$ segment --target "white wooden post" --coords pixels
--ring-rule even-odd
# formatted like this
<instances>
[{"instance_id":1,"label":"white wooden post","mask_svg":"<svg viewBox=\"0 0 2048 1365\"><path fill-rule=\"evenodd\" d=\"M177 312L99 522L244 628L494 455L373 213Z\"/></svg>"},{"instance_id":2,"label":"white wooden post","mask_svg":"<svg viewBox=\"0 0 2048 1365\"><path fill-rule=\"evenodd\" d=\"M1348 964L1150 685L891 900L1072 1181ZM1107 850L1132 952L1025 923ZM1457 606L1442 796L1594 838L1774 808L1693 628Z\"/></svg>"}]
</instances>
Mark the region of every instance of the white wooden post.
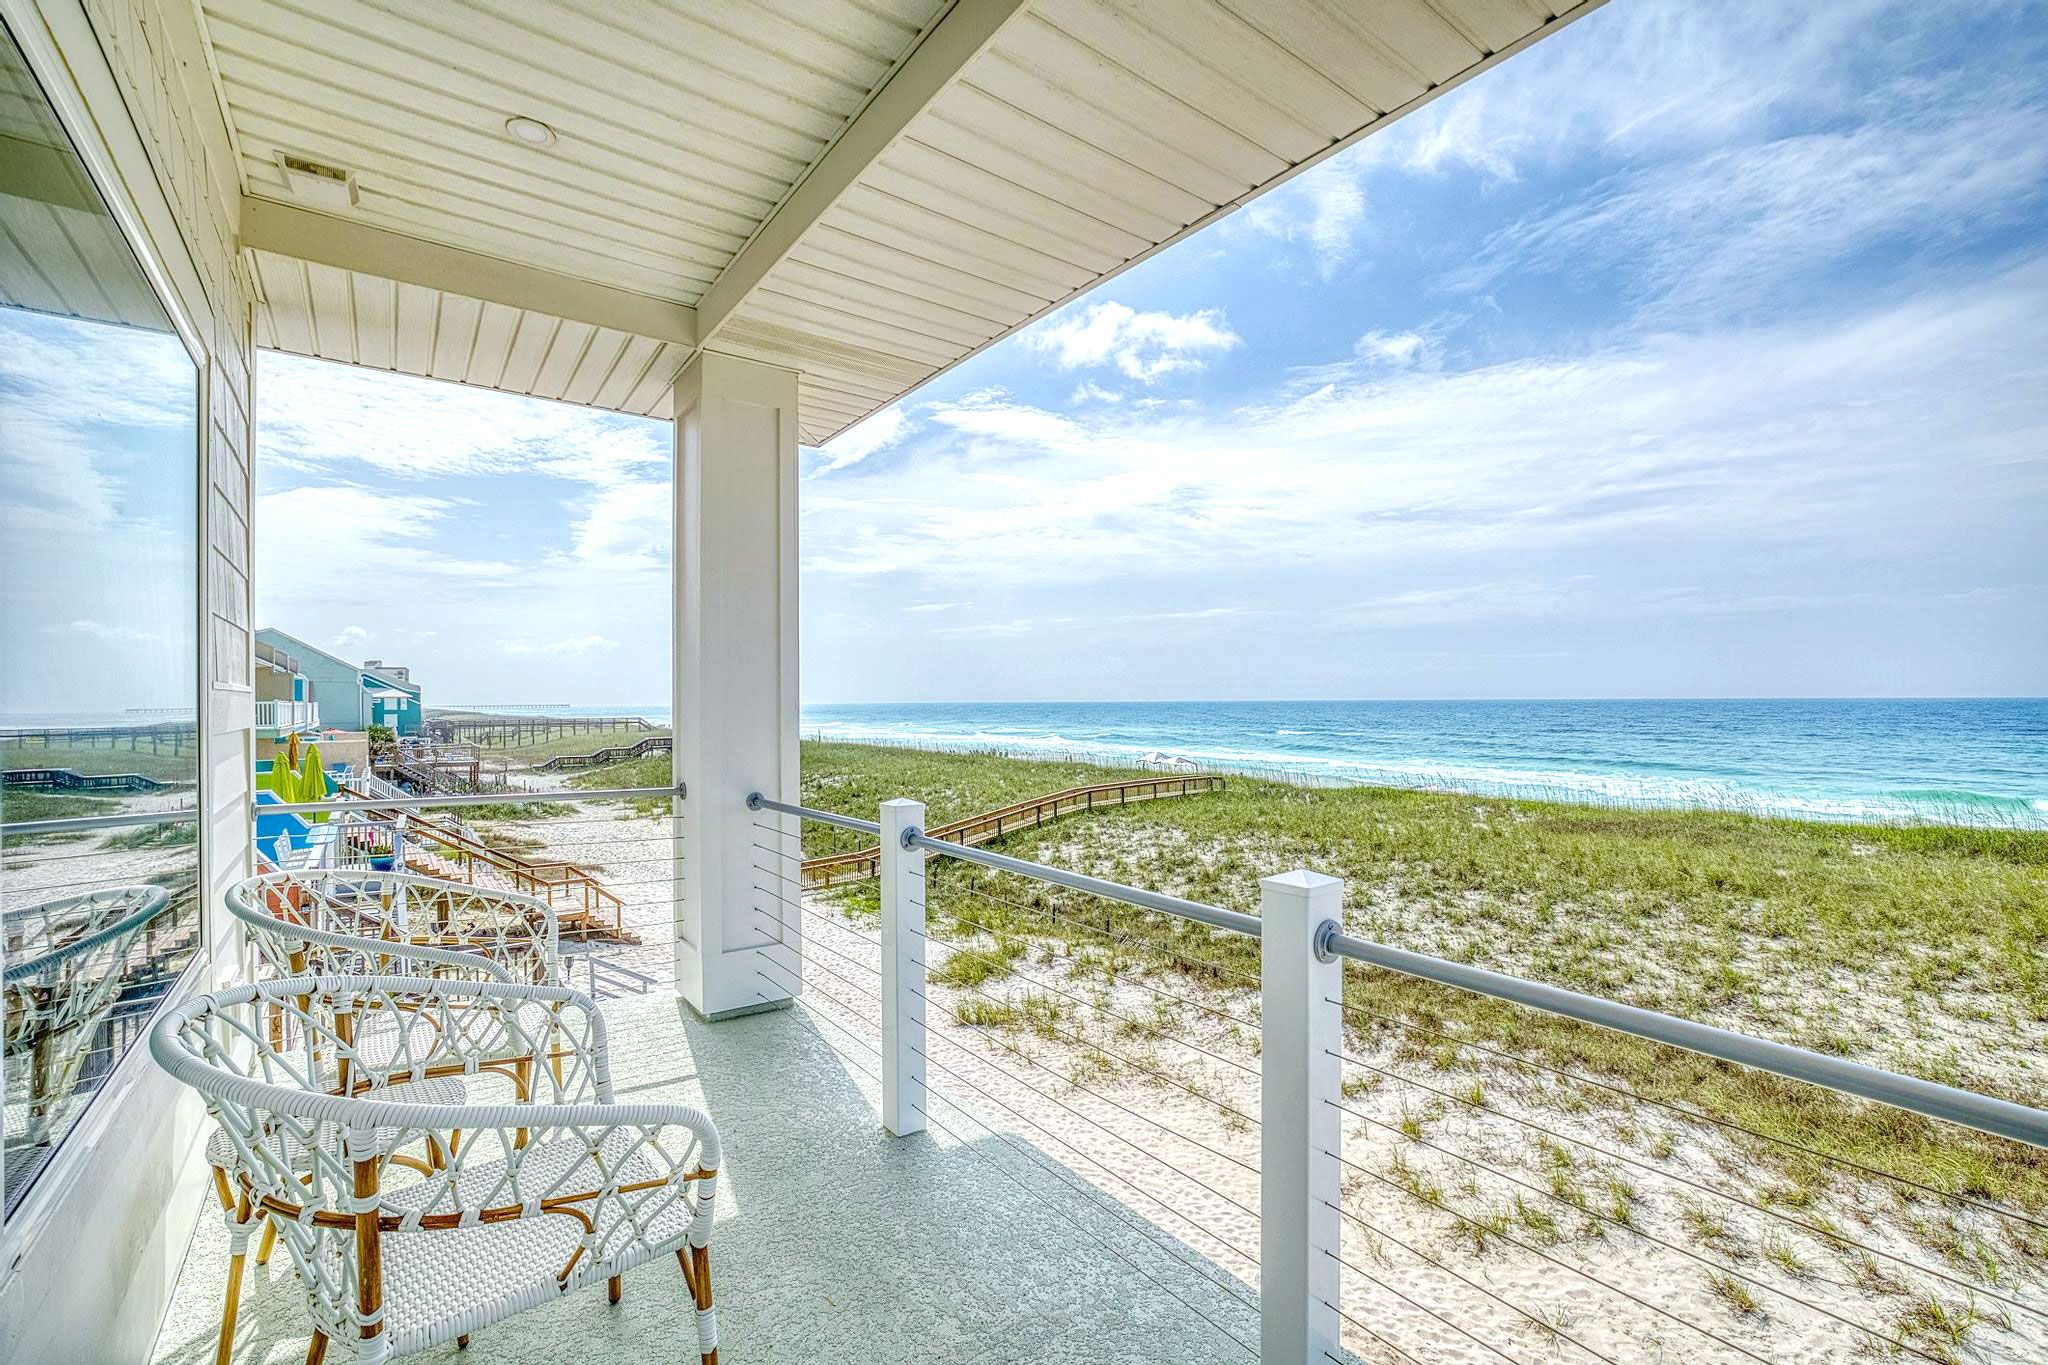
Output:
<instances>
[{"instance_id":1,"label":"white wooden post","mask_svg":"<svg viewBox=\"0 0 2048 1365\"><path fill-rule=\"evenodd\" d=\"M771 872L757 869L755 815L744 803L751 792L794 801L798 791L797 557L797 375L791 371L707 350L686 364L674 385L675 491L674 776L687 787L687 799L676 803L676 950L678 992L701 1016L716 1018L786 1002L801 982L801 917L778 908L799 898L800 880L786 857L767 857ZM780 852L789 842L780 835L771 840Z\"/></svg>"},{"instance_id":2,"label":"white wooden post","mask_svg":"<svg viewBox=\"0 0 2048 1365\"><path fill-rule=\"evenodd\" d=\"M1302 1365L1338 1352L1339 1234L1338 1177L1341 1013L1342 961L1319 952L1325 925L1341 923L1343 881L1301 869L1262 880L1261 1109L1261 1365Z\"/></svg>"},{"instance_id":3,"label":"white wooden post","mask_svg":"<svg viewBox=\"0 0 2048 1365\"><path fill-rule=\"evenodd\" d=\"M926 1080L925 851L903 846L905 832L924 828L925 806L920 802L898 798L880 805L881 977L883 1092L883 1121L886 1132L899 1137L926 1129Z\"/></svg>"}]
</instances>

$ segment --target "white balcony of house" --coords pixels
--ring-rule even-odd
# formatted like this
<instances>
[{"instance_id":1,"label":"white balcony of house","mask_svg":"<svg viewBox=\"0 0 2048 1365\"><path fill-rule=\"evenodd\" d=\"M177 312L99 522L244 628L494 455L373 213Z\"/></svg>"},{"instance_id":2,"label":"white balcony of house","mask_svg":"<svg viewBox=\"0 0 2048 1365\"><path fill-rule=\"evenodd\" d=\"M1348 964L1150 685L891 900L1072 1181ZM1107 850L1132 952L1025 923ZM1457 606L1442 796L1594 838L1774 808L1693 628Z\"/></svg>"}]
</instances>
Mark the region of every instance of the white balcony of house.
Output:
<instances>
[{"instance_id":1,"label":"white balcony of house","mask_svg":"<svg viewBox=\"0 0 2048 1365\"><path fill-rule=\"evenodd\" d=\"M305 733L318 730L321 724L319 705L314 701L262 700L254 704L254 727L259 733L279 737L293 733Z\"/></svg>"}]
</instances>

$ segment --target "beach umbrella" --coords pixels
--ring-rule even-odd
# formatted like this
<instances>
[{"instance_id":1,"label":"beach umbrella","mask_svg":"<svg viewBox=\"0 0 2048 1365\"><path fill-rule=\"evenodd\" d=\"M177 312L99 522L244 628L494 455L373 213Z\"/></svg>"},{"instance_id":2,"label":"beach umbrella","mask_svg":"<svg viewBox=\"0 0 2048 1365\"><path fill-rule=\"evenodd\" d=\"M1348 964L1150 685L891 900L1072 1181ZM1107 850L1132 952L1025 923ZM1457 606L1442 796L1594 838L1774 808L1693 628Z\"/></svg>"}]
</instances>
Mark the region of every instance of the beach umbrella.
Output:
<instances>
[{"instance_id":1,"label":"beach umbrella","mask_svg":"<svg viewBox=\"0 0 2048 1365\"><path fill-rule=\"evenodd\" d=\"M296 800L302 802L315 802L324 801L328 794L326 780L317 745L309 743L306 747L298 773L297 792ZM315 822L324 822L327 818L324 813L315 813L308 817Z\"/></svg>"}]
</instances>

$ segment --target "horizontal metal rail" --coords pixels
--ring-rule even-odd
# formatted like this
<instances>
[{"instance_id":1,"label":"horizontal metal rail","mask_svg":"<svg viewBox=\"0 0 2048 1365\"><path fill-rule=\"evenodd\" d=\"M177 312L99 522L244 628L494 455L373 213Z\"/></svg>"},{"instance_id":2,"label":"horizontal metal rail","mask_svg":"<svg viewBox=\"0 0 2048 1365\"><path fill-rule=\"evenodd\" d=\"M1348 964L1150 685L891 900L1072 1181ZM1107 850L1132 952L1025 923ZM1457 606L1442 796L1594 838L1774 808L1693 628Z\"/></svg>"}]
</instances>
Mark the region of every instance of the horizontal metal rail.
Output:
<instances>
[{"instance_id":1,"label":"horizontal metal rail","mask_svg":"<svg viewBox=\"0 0 2048 1365\"><path fill-rule=\"evenodd\" d=\"M568 800L578 801L629 798L683 797L686 789L679 783L672 787L641 787L591 790L513 791L491 794L386 797L307 803L264 804L258 807L258 814L300 814L387 810L393 808L428 809ZM194 809L0 823L0 838L9 839L54 833L72 833L196 821L200 814Z\"/></svg>"},{"instance_id":2,"label":"horizontal metal rail","mask_svg":"<svg viewBox=\"0 0 2048 1365\"><path fill-rule=\"evenodd\" d=\"M640 787L586 790L512 791L480 794L386 797L304 803L265 804L258 807L258 814L299 814L386 810L396 808L423 810L570 800L577 801L630 798L680 798L686 794L682 783L671 787Z\"/></svg>"},{"instance_id":3,"label":"horizontal metal rail","mask_svg":"<svg viewBox=\"0 0 2048 1365\"><path fill-rule=\"evenodd\" d=\"M2048 1111L1565 989L1393 947L1343 933L1332 925L1321 946L1331 954L1667 1045L2039 1147L2048 1147ZM1263 933L1259 917L939 839L914 830L905 832L904 845L1255 937ZM879 835L880 824L754 795L747 805Z\"/></svg>"},{"instance_id":4,"label":"horizontal metal rail","mask_svg":"<svg viewBox=\"0 0 2048 1365\"><path fill-rule=\"evenodd\" d=\"M1954 1123L2038 1147L2048 1147L2048 1111L2038 1109L1577 992L1424 955L1336 932L1324 941L1330 953L1458 989L1517 1004Z\"/></svg>"},{"instance_id":5,"label":"horizontal metal rail","mask_svg":"<svg viewBox=\"0 0 2048 1365\"><path fill-rule=\"evenodd\" d=\"M82 832L163 824L177 824L195 821L200 813L196 809L186 808L180 810L85 817L72 817L35 821L9 822L0 825L0 839L12 839L42 834Z\"/></svg>"},{"instance_id":6,"label":"horizontal metal rail","mask_svg":"<svg viewBox=\"0 0 2048 1365\"><path fill-rule=\"evenodd\" d=\"M961 860L1102 896L1141 908L1168 914L1217 928L1259 937L1263 928L1258 917L996 853L984 849L941 840L914 831L906 836L906 845L921 848Z\"/></svg>"},{"instance_id":7,"label":"horizontal metal rail","mask_svg":"<svg viewBox=\"0 0 2048 1365\"><path fill-rule=\"evenodd\" d=\"M774 800L756 792L748 796L747 805L750 810L770 810L880 837L881 829L879 822L846 816L832 812Z\"/></svg>"}]
</instances>

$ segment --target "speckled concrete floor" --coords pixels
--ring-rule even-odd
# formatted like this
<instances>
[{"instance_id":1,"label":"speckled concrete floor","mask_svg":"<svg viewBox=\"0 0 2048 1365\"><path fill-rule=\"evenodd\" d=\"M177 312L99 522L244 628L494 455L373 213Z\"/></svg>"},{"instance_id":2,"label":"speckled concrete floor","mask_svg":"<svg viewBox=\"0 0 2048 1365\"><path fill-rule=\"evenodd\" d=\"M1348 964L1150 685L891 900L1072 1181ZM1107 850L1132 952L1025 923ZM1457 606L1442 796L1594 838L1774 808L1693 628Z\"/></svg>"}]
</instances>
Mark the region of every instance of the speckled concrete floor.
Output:
<instances>
[{"instance_id":1,"label":"speckled concrete floor","mask_svg":"<svg viewBox=\"0 0 2048 1365\"><path fill-rule=\"evenodd\" d=\"M1258 1337L1248 1289L1099 1196L1077 1192L1045 1150L940 1110L951 1131L890 1140L879 1130L872 1054L802 1007L703 1025L664 996L607 1001L615 1085L622 1096L677 1098L702 1105L719 1123L728 1155L712 1249L723 1359L732 1362L1020 1362L1245 1361ZM479 1332L459 1358L451 1345L419 1357L485 1365L512 1362L694 1360L695 1335L678 1271L661 1261L632 1272L617 1308L592 1289ZM212 1360L227 1257L224 1227L209 1202L152 1357L158 1365L201 1365ZM268 1268L252 1267L236 1334L236 1362L301 1362L308 1332L289 1260L281 1251Z\"/></svg>"}]
</instances>

